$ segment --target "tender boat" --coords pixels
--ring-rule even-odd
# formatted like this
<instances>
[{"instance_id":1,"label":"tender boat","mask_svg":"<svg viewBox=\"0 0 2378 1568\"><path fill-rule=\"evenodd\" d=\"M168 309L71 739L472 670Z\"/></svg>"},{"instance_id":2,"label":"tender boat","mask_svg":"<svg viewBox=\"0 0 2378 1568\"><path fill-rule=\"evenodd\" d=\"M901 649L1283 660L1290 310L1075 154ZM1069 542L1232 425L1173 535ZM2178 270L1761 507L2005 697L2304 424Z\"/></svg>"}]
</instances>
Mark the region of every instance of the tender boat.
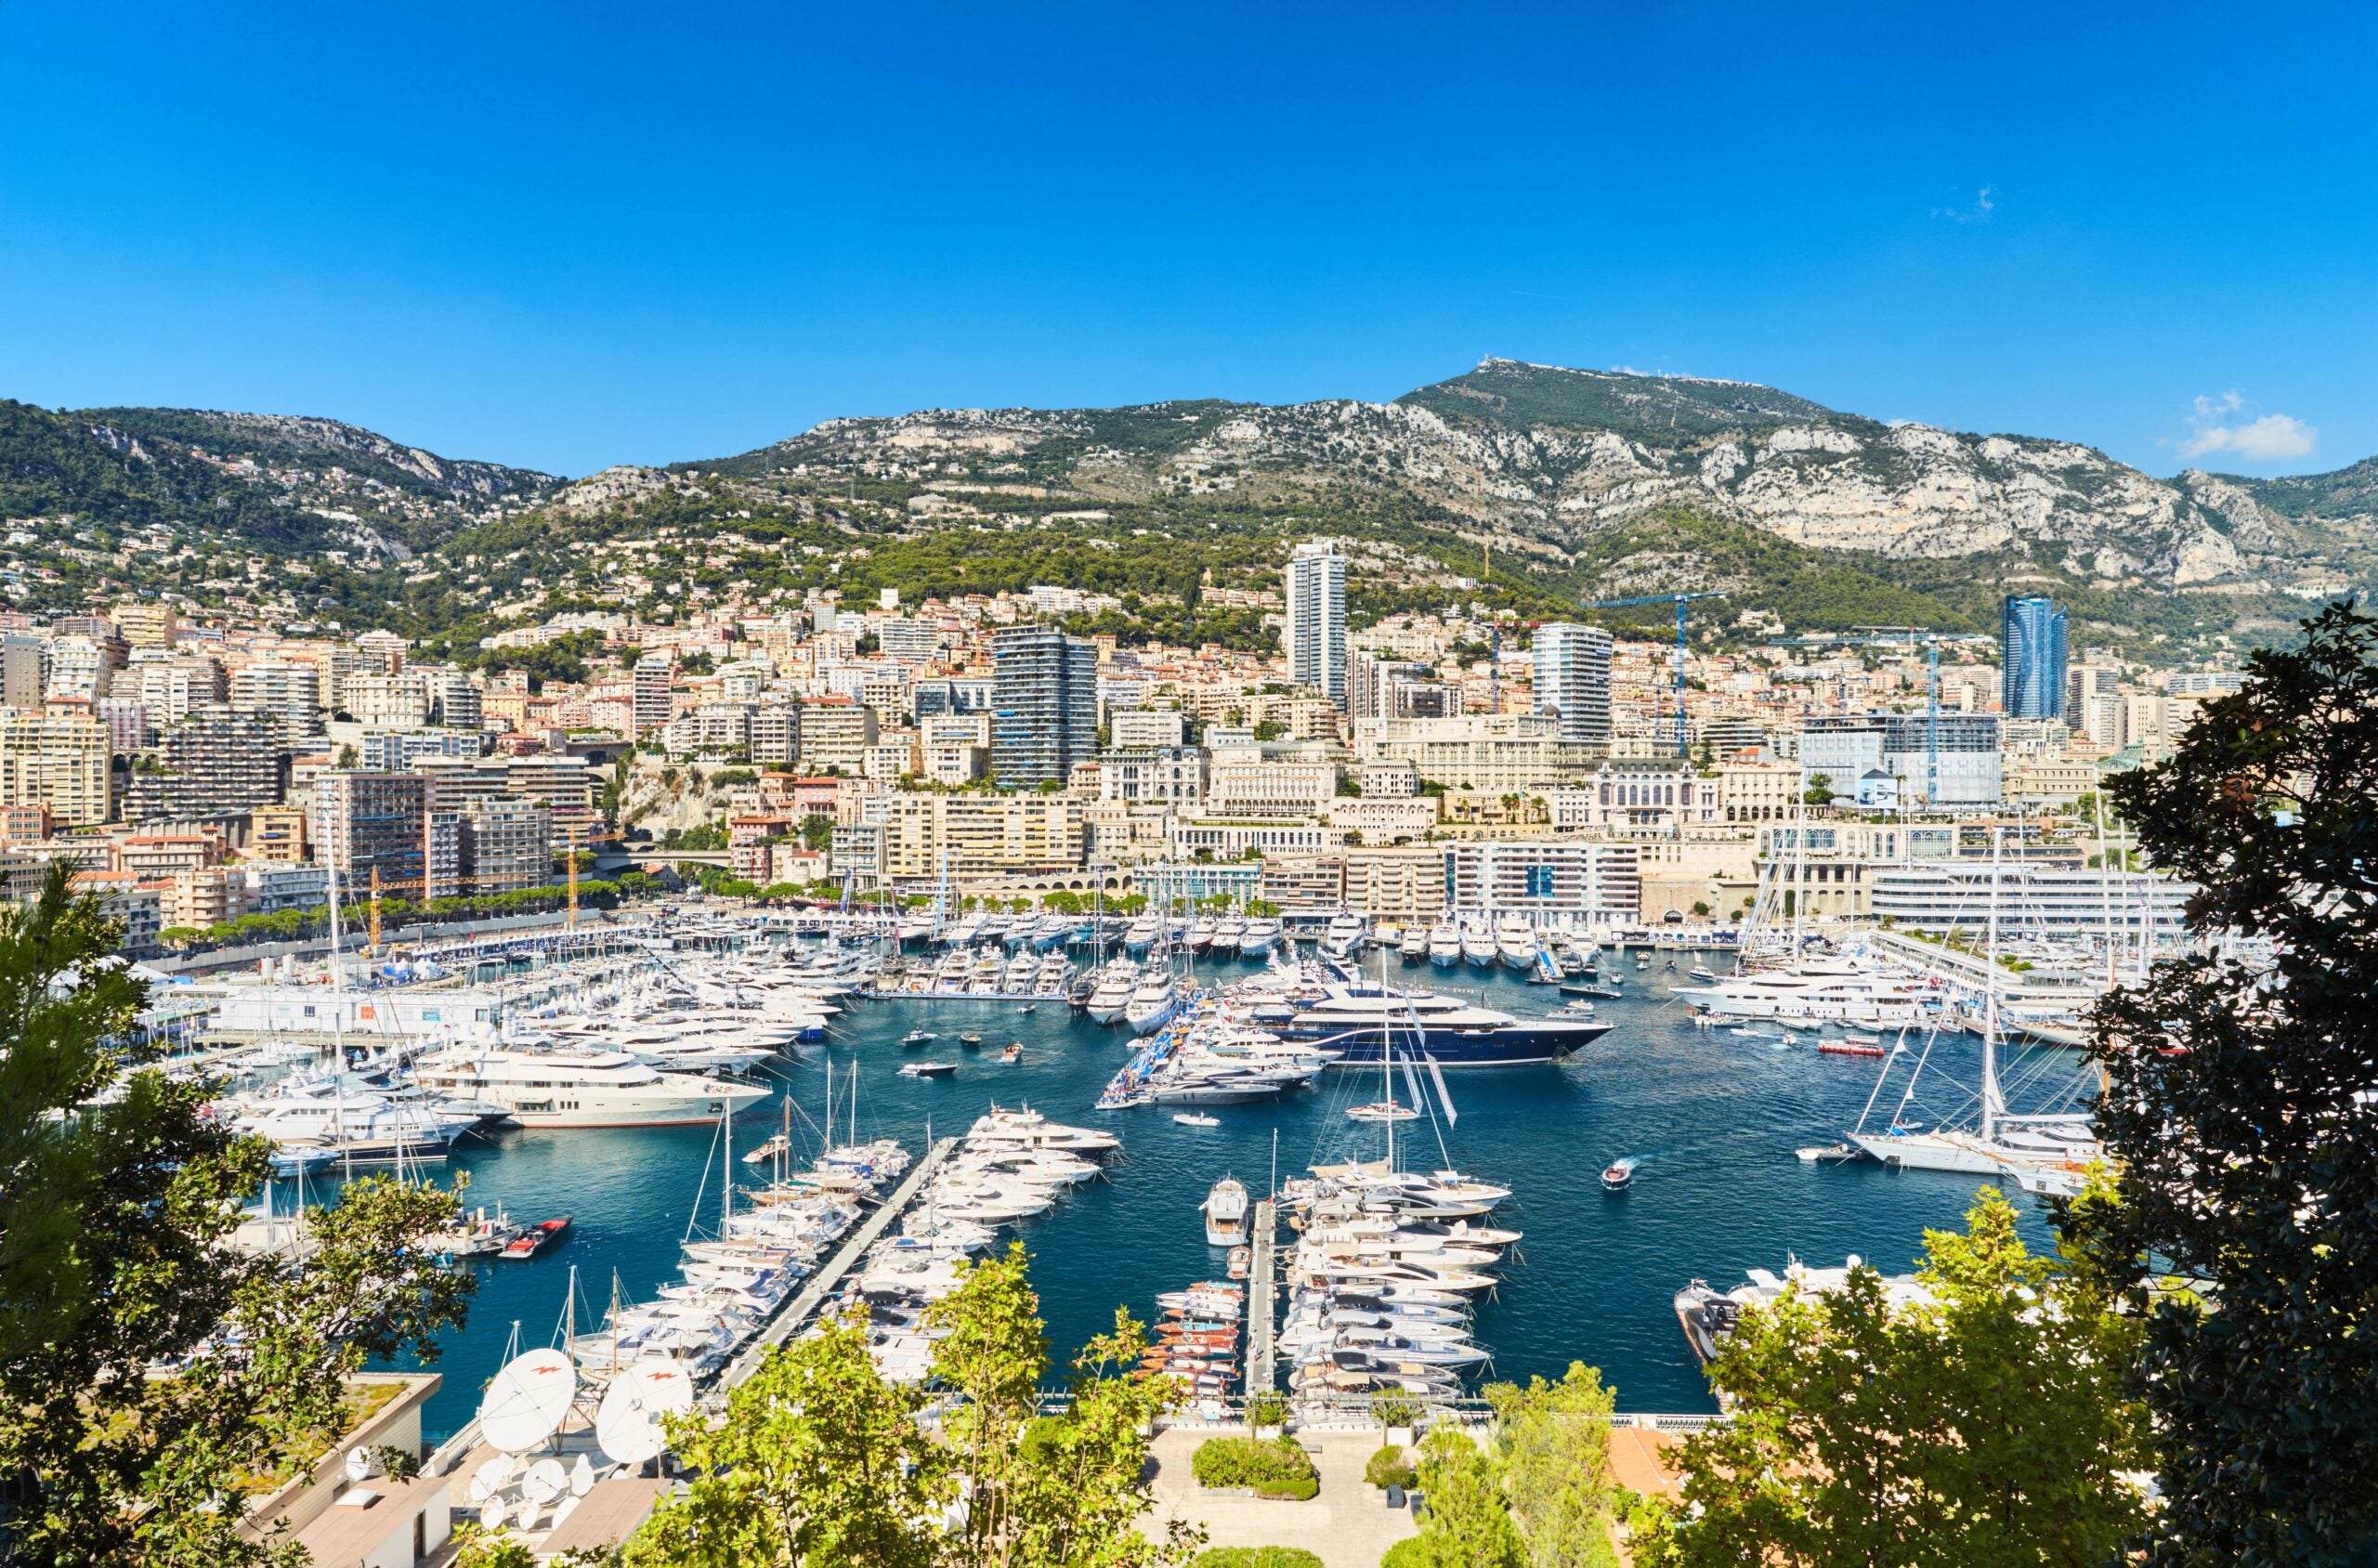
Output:
<instances>
[{"instance_id":1,"label":"tender boat","mask_svg":"<svg viewBox=\"0 0 2378 1568\"><path fill-rule=\"evenodd\" d=\"M1244 1244L1248 1238L1248 1200L1245 1185L1234 1178L1227 1176L1214 1183L1201 1208L1206 1217L1206 1238L1209 1246L1228 1248Z\"/></svg>"},{"instance_id":2,"label":"tender boat","mask_svg":"<svg viewBox=\"0 0 2378 1568\"><path fill-rule=\"evenodd\" d=\"M566 1234L572 1224L572 1216L563 1216L546 1220L519 1233L504 1245L499 1255L505 1260L523 1261L533 1259L547 1246Z\"/></svg>"},{"instance_id":3,"label":"tender boat","mask_svg":"<svg viewBox=\"0 0 2378 1568\"><path fill-rule=\"evenodd\" d=\"M938 1038L934 1033L920 1030L912 1030L903 1037L900 1043L903 1048L914 1048L929 1044Z\"/></svg>"},{"instance_id":4,"label":"tender boat","mask_svg":"<svg viewBox=\"0 0 2378 1568\"><path fill-rule=\"evenodd\" d=\"M1634 1161L1623 1159L1612 1164L1601 1172L1601 1181L1605 1192L1618 1192L1627 1189L1631 1183L1634 1168Z\"/></svg>"},{"instance_id":5,"label":"tender boat","mask_svg":"<svg viewBox=\"0 0 2378 1568\"><path fill-rule=\"evenodd\" d=\"M1385 1122L1416 1119L1420 1114L1417 1108L1405 1105L1392 1099L1350 1107L1345 1114L1351 1118L1364 1121Z\"/></svg>"},{"instance_id":6,"label":"tender boat","mask_svg":"<svg viewBox=\"0 0 2378 1568\"><path fill-rule=\"evenodd\" d=\"M1024 1058L1022 1042L1016 1042L1004 1049L1000 1056L1001 1065L1009 1066L1020 1065Z\"/></svg>"},{"instance_id":7,"label":"tender boat","mask_svg":"<svg viewBox=\"0 0 2378 1568\"><path fill-rule=\"evenodd\" d=\"M927 1061L906 1064L898 1069L899 1076L912 1078L944 1078L953 1075L957 1070L957 1064Z\"/></svg>"},{"instance_id":8,"label":"tender boat","mask_svg":"<svg viewBox=\"0 0 2378 1568\"><path fill-rule=\"evenodd\" d=\"M1211 1128L1220 1126L1220 1119L1210 1115L1201 1113L1185 1112L1175 1114L1172 1118L1174 1122L1182 1125L1203 1128Z\"/></svg>"}]
</instances>

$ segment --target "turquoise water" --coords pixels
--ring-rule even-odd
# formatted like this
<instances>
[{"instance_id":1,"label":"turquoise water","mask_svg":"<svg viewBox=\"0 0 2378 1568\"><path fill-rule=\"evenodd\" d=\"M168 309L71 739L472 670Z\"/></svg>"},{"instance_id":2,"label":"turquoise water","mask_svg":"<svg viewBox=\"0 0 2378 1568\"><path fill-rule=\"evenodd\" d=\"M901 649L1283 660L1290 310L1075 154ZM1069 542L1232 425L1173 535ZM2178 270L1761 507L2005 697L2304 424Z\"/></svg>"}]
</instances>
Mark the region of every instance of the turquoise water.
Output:
<instances>
[{"instance_id":1,"label":"turquoise water","mask_svg":"<svg viewBox=\"0 0 2378 1568\"><path fill-rule=\"evenodd\" d=\"M1566 1065L1448 1073L1457 1124L1405 1123L1396 1133L1404 1165L1428 1169L1442 1163L1437 1136L1456 1166L1514 1190L1496 1221L1524 1230L1476 1325L1498 1377L1557 1376L1572 1359L1600 1365L1627 1411L1696 1411L1715 1408L1672 1314L1672 1294L1694 1275L1730 1288L1749 1266L1781 1267L1789 1256L1830 1266L1854 1251L1892 1273L1911 1265L1926 1228L1954 1224L1976 1191L1974 1178L1797 1161L1796 1147L1836 1140L1875 1089L1877 1063L1689 1027L1661 970L1640 975L1627 964L1625 1000L1597 1004L1613 1030ZM1377 1073L1326 1073L1315 1091L1272 1104L1216 1108L1217 1129L1180 1127L1159 1107L1100 1114L1091 1104L1130 1048L1129 1030L1101 1028L1055 1003L1021 1017L1013 1004L879 1000L848 1008L835 1039L783 1068L795 1104L822 1117L828 1061L837 1075L837 1126L846 1131L849 1065L857 1063L859 1133L921 1146L926 1134L959 1133L989 1104L1028 1103L1058 1121L1110 1127L1124 1140L1105 1179L1077 1189L1048 1215L1021 1226L1056 1354L1066 1357L1121 1304L1146 1317L1155 1293L1219 1273L1222 1259L1205 1246L1197 1206L1213 1180L1235 1173L1260 1195L1271 1181L1275 1140L1281 1179L1313 1162L1382 1153L1383 1130L1347 1120L1344 1106L1379 1096ZM426 1424L435 1436L452 1431L475 1412L482 1381L501 1364L516 1321L524 1348L553 1341L576 1267L581 1330L599 1322L614 1285L634 1299L671 1280L698 1192L714 1219L718 1194L715 1129L503 1132L451 1162L472 1177L470 1203L503 1201L518 1221L573 1215L568 1239L530 1262L482 1261L470 1325L447 1344ZM1558 1006L1558 993L1500 973L1399 968L1390 956L1391 977L1478 992L1511 1013L1540 1013ZM747 1149L782 1125L783 1100L774 1096L738 1117L735 1141ZM1926 1082L1975 1078L1972 1045L1943 1039ZM947 1080L898 1078L900 1063L925 1055L963 1064ZM1621 1156L1640 1160L1631 1191L1604 1194L1598 1172ZM1939 1121L1958 1108L1952 1092L1928 1094L1925 1119ZM904 1052L897 1041L913 1027L942 1035L929 1049ZM1003 1068L995 1052L1013 1039L1026 1043L1026 1064ZM972 1028L985 1036L982 1052L962 1052L956 1035Z\"/></svg>"}]
</instances>

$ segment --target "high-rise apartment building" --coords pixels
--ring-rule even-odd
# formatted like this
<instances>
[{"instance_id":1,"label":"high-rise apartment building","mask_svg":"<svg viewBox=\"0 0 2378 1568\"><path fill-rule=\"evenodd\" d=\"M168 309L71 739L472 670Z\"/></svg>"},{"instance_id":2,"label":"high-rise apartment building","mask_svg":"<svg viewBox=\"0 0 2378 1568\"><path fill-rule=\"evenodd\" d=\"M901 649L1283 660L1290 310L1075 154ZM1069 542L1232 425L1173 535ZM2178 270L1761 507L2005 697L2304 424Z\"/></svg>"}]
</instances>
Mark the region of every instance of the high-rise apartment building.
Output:
<instances>
[{"instance_id":1,"label":"high-rise apartment building","mask_svg":"<svg viewBox=\"0 0 2378 1568\"><path fill-rule=\"evenodd\" d=\"M647 651L639 660L633 671L632 711L633 738L640 740L668 723L673 712L672 686L674 666L667 657L655 651Z\"/></svg>"},{"instance_id":2,"label":"high-rise apartment building","mask_svg":"<svg viewBox=\"0 0 2378 1568\"><path fill-rule=\"evenodd\" d=\"M552 833L550 815L545 805L508 796L469 801L462 809L462 876L472 893L484 895L542 886L552 879Z\"/></svg>"},{"instance_id":3,"label":"high-rise apartment building","mask_svg":"<svg viewBox=\"0 0 2378 1568\"><path fill-rule=\"evenodd\" d=\"M1051 628L1029 626L1002 630L995 635L992 755L994 777L1001 787L1036 787L1052 780L1063 785L1074 766L1095 756L1097 733L1097 651L1094 644Z\"/></svg>"},{"instance_id":4,"label":"high-rise apartment building","mask_svg":"<svg viewBox=\"0 0 2378 1568\"><path fill-rule=\"evenodd\" d=\"M40 707L44 699L46 643L42 638L12 633L0 639L0 707L25 712Z\"/></svg>"},{"instance_id":5,"label":"high-rise apartment building","mask_svg":"<svg viewBox=\"0 0 2378 1568\"><path fill-rule=\"evenodd\" d=\"M54 822L64 827L98 826L110 817L110 745L107 726L88 713L18 712L0 725L0 806L36 805L46 807Z\"/></svg>"},{"instance_id":6,"label":"high-rise apartment building","mask_svg":"<svg viewBox=\"0 0 2378 1568\"><path fill-rule=\"evenodd\" d=\"M321 732L323 682L320 670L316 663L278 660L257 660L240 667L229 678L229 702L232 707L263 714L273 725L279 746L294 749Z\"/></svg>"},{"instance_id":7,"label":"high-rise apartment building","mask_svg":"<svg viewBox=\"0 0 2378 1568\"><path fill-rule=\"evenodd\" d=\"M2064 714L2067 660L2066 615L2045 595L2008 596L2004 603L2002 632L2002 712L2006 719L2058 718Z\"/></svg>"},{"instance_id":8,"label":"high-rise apartment building","mask_svg":"<svg viewBox=\"0 0 2378 1568\"><path fill-rule=\"evenodd\" d=\"M172 606L159 603L133 601L118 605L110 616L126 644L135 648L169 648L174 645L178 629L178 619Z\"/></svg>"},{"instance_id":9,"label":"high-rise apartment building","mask_svg":"<svg viewBox=\"0 0 2378 1568\"><path fill-rule=\"evenodd\" d=\"M1611 670L1614 640L1602 628L1557 621L1538 627L1534 637L1535 712L1557 718L1557 735L1564 740L1608 741L1612 731Z\"/></svg>"},{"instance_id":10,"label":"high-rise apartment building","mask_svg":"<svg viewBox=\"0 0 2378 1568\"><path fill-rule=\"evenodd\" d=\"M1321 691L1343 711L1347 701L1347 667L1345 583L1346 560L1331 541L1312 541L1296 547L1285 573L1286 622L1284 641L1292 682Z\"/></svg>"},{"instance_id":11,"label":"high-rise apartment building","mask_svg":"<svg viewBox=\"0 0 2378 1568\"><path fill-rule=\"evenodd\" d=\"M210 703L191 710L179 722L161 725L155 753L142 756L135 764L123 810L127 820L137 822L246 813L280 800L283 791L281 761L270 723L259 715Z\"/></svg>"},{"instance_id":12,"label":"high-rise apartment building","mask_svg":"<svg viewBox=\"0 0 2378 1568\"><path fill-rule=\"evenodd\" d=\"M413 774L340 770L322 773L314 780L311 839L318 861L335 869L344 887L361 892L376 870L385 890L420 892L425 862L433 856L430 830L432 788L428 778Z\"/></svg>"}]
</instances>

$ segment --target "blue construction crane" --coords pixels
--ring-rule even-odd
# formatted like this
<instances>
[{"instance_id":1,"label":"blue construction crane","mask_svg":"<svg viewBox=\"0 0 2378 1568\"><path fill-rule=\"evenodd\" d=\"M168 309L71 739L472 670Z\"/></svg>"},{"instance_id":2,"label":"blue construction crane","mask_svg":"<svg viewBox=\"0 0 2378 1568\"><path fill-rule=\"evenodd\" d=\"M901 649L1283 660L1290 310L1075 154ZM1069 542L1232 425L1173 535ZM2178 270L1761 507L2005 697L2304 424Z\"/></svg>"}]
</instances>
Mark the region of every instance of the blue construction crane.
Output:
<instances>
[{"instance_id":1,"label":"blue construction crane","mask_svg":"<svg viewBox=\"0 0 2378 1568\"><path fill-rule=\"evenodd\" d=\"M1723 598L1728 595L1722 591L1696 591L1636 596L1588 602L1584 608L1605 609L1667 604L1674 605L1677 630L1676 636L1675 688L1678 757L1684 758L1689 754L1685 696L1688 606L1693 600Z\"/></svg>"},{"instance_id":2,"label":"blue construction crane","mask_svg":"<svg viewBox=\"0 0 2378 1568\"><path fill-rule=\"evenodd\" d=\"M1946 634L1915 627L1857 627L1857 635L1816 635L1780 640L1767 646L1798 647L1902 647L1914 643L1926 648L1927 677L1926 804L1930 807L1938 803L1938 724L1940 713L1940 649L1942 643L1990 642L1989 636L1968 634Z\"/></svg>"}]
</instances>

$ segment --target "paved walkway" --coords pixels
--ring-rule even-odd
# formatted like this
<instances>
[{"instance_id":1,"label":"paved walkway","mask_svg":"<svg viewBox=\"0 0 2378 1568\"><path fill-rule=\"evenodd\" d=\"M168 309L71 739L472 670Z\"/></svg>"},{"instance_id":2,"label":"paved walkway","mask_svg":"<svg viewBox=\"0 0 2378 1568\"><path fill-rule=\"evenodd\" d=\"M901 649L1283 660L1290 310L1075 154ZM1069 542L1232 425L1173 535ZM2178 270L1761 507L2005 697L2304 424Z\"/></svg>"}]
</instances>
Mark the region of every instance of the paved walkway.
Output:
<instances>
[{"instance_id":1,"label":"paved walkway","mask_svg":"<svg viewBox=\"0 0 2378 1568\"><path fill-rule=\"evenodd\" d=\"M1300 1548L1317 1554L1327 1568L1376 1568L1390 1545L1418 1532L1409 1509L1389 1509L1382 1494L1362 1479L1369 1457L1381 1444L1378 1431L1309 1433L1300 1438L1314 1458L1321 1487L1314 1499L1299 1502L1206 1495L1198 1490L1191 1471L1191 1455L1216 1431L1173 1429L1161 1432L1153 1445L1155 1505L1140 1524L1143 1532L1159 1537L1168 1522L1178 1517L1206 1527L1209 1546L1281 1546Z\"/></svg>"}]
</instances>

